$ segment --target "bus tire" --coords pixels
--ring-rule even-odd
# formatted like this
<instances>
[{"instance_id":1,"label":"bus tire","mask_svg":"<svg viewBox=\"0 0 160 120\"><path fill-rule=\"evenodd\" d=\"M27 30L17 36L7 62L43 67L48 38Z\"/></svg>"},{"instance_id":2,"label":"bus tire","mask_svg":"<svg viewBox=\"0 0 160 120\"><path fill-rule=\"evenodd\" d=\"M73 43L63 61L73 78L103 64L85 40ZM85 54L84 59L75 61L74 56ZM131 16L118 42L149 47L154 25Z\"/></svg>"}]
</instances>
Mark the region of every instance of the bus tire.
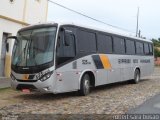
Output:
<instances>
[{"instance_id":1,"label":"bus tire","mask_svg":"<svg viewBox=\"0 0 160 120\"><path fill-rule=\"evenodd\" d=\"M140 70L138 69L136 69L134 75L133 83L136 84L138 84L140 80Z\"/></svg>"},{"instance_id":2,"label":"bus tire","mask_svg":"<svg viewBox=\"0 0 160 120\"><path fill-rule=\"evenodd\" d=\"M85 96L89 94L90 92L90 76L88 74L84 74L81 80L80 91L79 92L81 96Z\"/></svg>"}]
</instances>

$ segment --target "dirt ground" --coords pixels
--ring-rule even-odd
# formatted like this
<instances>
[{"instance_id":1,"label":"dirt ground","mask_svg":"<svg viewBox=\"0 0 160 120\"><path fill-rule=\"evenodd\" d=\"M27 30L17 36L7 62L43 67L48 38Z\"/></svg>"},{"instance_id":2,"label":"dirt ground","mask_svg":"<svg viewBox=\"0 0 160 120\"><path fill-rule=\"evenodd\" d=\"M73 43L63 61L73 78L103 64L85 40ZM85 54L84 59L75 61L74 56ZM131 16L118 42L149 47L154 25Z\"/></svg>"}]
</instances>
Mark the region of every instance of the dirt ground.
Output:
<instances>
[{"instance_id":1,"label":"dirt ground","mask_svg":"<svg viewBox=\"0 0 160 120\"><path fill-rule=\"evenodd\" d=\"M29 94L23 93L19 91L15 91L9 88L5 89L0 89L0 114L11 114L9 113L18 114L24 113L39 114L93 114L121 114L125 113L130 109L136 106L141 104L148 99L154 96L155 95L160 93L160 68L156 67L153 75L147 79L142 80L139 84L131 84L127 82L112 84L99 87L93 90L92 93L87 96L81 97L83 96L78 96L76 92L53 95L55 94L47 94L33 93Z\"/></svg>"}]
</instances>

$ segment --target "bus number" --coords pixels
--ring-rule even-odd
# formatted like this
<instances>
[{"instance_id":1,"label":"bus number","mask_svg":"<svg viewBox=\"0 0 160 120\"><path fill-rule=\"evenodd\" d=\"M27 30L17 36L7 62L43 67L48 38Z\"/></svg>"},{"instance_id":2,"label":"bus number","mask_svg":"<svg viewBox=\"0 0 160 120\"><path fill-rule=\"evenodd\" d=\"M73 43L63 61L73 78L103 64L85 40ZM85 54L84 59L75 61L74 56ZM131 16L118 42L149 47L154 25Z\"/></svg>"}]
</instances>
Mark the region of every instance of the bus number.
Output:
<instances>
[{"instance_id":1,"label":"bus number","mask_svg":"<svg viewBox=\"0 0 160 120\"><path fill-rule=\"evenodd\" d=\"M87 60L82 60L82 64L85 65L90 64L92 63Z\"/></svg>"}]
</instances>

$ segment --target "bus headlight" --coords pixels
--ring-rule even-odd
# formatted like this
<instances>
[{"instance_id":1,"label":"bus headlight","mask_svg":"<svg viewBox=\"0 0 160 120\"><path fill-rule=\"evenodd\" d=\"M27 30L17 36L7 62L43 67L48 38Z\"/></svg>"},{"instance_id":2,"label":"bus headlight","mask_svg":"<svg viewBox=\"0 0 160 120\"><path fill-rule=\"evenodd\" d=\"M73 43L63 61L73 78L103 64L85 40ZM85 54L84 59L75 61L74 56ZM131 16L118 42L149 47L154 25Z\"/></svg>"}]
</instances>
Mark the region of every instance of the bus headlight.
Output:
<instances>
[{"instance_id":1,"label":"bus headlight","mask_svg":"<svg viewBox=\"0 0 160 120\"><path fill-rule=\"evenodd\" d=\"M39 80L43 82L44 81L50 78L53 73L53 71L49 72L40 77L40 79Z\"/></svg>"}]
</instances>

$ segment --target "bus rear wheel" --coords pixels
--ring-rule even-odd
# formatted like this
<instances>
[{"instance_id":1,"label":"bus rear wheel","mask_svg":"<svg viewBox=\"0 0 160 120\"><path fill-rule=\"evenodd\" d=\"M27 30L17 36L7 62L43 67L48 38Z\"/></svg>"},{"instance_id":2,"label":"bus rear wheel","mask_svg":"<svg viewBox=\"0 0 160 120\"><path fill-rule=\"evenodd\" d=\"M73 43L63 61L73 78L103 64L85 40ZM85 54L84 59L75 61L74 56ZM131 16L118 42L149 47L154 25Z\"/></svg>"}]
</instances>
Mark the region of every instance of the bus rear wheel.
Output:
<instances>
[{"instance_id":1,"label":"bus rear wheel","mask_svg":"<svg viewBox=\"0 0 160 120\"><path fill-rule=\"evenodd\" d=\"M139 69L136 69L134 75L133 83L135 84L139 83L140 79L140 73Z\"/></svg>"},{"instance_id":2,"label":"bus rear wheel","mask_svg":"<svg viewBox=\"0 0 160 120\"><path fill-rule=\"evenodd\" d=\"M80 91L79 92L81 96L85 96L89 94L90 92L90 76L88 74L84 74L81 81Z\"/></svg>"}]
</instances>

